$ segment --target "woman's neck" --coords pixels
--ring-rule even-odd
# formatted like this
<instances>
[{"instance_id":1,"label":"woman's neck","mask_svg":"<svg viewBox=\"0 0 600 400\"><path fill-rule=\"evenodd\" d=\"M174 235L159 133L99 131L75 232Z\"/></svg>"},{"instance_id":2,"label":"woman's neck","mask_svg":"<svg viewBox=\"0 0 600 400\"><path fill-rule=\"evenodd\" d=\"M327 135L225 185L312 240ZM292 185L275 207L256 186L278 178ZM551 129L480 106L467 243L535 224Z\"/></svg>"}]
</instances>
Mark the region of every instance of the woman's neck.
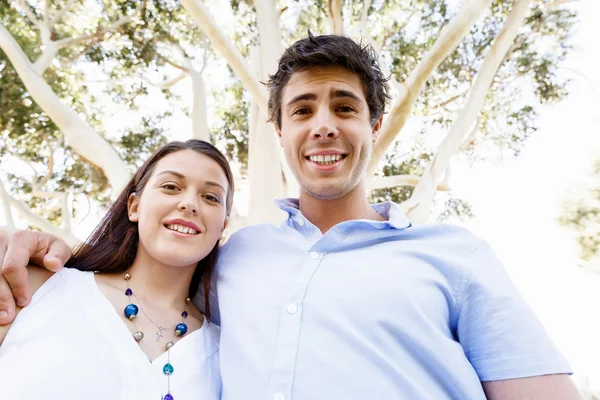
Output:
<instances>
[{"instance_id":1,"label":"woman's neck","mask_svg":"<svg viewBox=\"0 0 600 400\"><path fill-rule=\"evenodd\" d=\"M128 272L131 277L129 281L129 285L142 303L146 304L151 303L153 308L164 309L168 309L172 308L179 309L184 307L187 296L188 298L189 288L196 266L178 267L163 264L152 258L147 253L138 251L137 255Z\"/></svg>"}]
</instances>

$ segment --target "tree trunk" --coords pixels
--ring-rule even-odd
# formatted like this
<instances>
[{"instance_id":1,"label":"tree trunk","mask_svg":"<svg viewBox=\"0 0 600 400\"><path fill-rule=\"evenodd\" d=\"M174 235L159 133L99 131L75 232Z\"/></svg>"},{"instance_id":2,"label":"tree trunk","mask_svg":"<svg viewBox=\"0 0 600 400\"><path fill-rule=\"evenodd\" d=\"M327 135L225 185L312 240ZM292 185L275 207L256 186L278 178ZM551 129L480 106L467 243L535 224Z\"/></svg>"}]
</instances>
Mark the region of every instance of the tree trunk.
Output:
<instances>
[{"instance_id":1,"label":"tree trunk","mask_svg":"<svg viewBox=\"0 0 600 400\"><path fill-rule=\"evenodd\" d=\"M247 62L233 43L216 23L206 8L201 0L179 0L182 5L195 21L211 42L214 47L224 58L241 81L245 89L249 91L257 103L262 107L267 107L267 99L266 92L253 72L249 67Z\"/></svg>"},{"instance_id":2,"label":"tree trunk","mask_svg":"<svg viewBox=\"0 0 600 400\"><path fill-rule=\"evenodd\" d=\"M403 207L411 220L417 223L423 223L428 219L435 192L435 187L448 167L452 156L458 152L462 143L469 132L484 104L486 96L497 72L516 37L519 29L527 15L531 4L531 0L515 0L513 7L496 39L486 55L475 79L465 106L448 134L440 146L437 153L417 185L410 199L403 203Z\"/></svg>"},{"instance_id":3,"label":"tree trunk","mask_svg":"<svg viewBox=\"0 0 600 400\"><path fill-rule=\"evenodd\" d=\"M253 101L251 105L251 112L249 120L250 126L248 155L249 203L247 223L254 224L267 222L277 224L281 221L281 213L274 203L274 199L284 197L283 178L281 164L279 157L279 147L273 125L267 122L267 111ZM252 52L252 60L258 77L263 74L262 65L260 60L259 49L254 48Z\"/></svg>"},{"instance_id":4,"label":"tree trunk","mask_svg":"<svg viewBox=\"0 0 600 400\"><path fill-rule=\"evenodd\" d=\"M32 64L12 36L3 25L0 25L0 47L6 54L31 96L36 102L61 130L69 145L81 156L102 170L107 177L113 189L114 194L118 193L128 180L129 174L123 162L111 145L98 134L95 130L82 120L76 112L62 103L60 99L42 77L34 71Z\"/></svg>"},{"instance_id":5,"label":"tree trunk","mask_svg":"<svg viewBox=\"0 0 600 400\"><path fill-rule=\"evenodd\" d=\"M207 107L205 83L202 74L197 71L190 70L189 72L192 82L193 97L192 120L193 133L192 134L193 138L210 142L210 138L207 117Z\"/></svg>"}]
</instances>

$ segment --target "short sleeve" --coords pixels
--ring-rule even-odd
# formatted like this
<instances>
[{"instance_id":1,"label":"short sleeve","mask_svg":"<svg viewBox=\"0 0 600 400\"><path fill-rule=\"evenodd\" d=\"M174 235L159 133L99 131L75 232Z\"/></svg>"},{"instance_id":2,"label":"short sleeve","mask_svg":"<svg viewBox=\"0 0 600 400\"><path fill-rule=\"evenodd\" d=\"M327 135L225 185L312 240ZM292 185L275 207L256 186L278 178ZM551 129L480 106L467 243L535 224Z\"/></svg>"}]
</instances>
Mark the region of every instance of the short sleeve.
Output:
<instances>
[{"instance_id":1,"label":"short sleeve","mask_svg":"<svg viewBox=\"0 0 600 400\"><path fill-rule=\"evenodd\" d=\"M488 245L484 243L473 255L470 266L472 270L460 299L457 327L457 335L468 359L473 366L481 381L501 380L562 373L571 373L570 367L553 343L532 310L518 292L498 259Z\"/></svg>"}]
</instances>

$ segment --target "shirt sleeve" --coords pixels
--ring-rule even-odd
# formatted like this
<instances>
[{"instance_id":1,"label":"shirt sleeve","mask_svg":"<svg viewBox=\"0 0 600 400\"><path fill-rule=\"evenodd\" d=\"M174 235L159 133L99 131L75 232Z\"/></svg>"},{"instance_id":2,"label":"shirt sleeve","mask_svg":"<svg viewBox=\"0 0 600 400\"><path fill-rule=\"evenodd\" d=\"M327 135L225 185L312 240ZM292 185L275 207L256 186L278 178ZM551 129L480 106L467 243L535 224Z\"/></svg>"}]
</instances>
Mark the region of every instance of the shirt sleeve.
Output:
<instances>
[{"instance_id":1,"label":"shirt sleeve","mask_svg":"<svg viewBox=\"0 0 600 400\"><path fill-rule=\"evenodd\" d=\"M459 302L459 313L457 325L457 335L468 359L482 381L502 380L561 373L572 373L570 366L554 345L534 313L516 289L500 262L488 245L484 244L473 253L471 275L464 286L463 295Z\"/></svg>"}]
</instances>

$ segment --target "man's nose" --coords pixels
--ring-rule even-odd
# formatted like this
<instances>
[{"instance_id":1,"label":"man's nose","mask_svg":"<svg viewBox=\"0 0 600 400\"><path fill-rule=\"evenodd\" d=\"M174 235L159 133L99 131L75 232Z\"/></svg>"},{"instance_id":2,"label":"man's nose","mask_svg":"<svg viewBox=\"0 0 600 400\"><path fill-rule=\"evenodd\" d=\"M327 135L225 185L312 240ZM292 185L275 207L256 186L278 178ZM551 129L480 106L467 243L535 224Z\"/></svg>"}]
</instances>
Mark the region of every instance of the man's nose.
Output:
<instances>
[{"instance_id":1,"label":"man's nose","mask_svg":"<svg viewBox=\"0 0 600 400\"><path fill-rule=\"evenodd\" d=\"M317 114L314 119L314 126L311 132L311 139L317 140L330 139L336 139L339 135L339 131L336 125L336 119L334 115L328 110L320 110Z\"/></svg>"}]
</instances>

